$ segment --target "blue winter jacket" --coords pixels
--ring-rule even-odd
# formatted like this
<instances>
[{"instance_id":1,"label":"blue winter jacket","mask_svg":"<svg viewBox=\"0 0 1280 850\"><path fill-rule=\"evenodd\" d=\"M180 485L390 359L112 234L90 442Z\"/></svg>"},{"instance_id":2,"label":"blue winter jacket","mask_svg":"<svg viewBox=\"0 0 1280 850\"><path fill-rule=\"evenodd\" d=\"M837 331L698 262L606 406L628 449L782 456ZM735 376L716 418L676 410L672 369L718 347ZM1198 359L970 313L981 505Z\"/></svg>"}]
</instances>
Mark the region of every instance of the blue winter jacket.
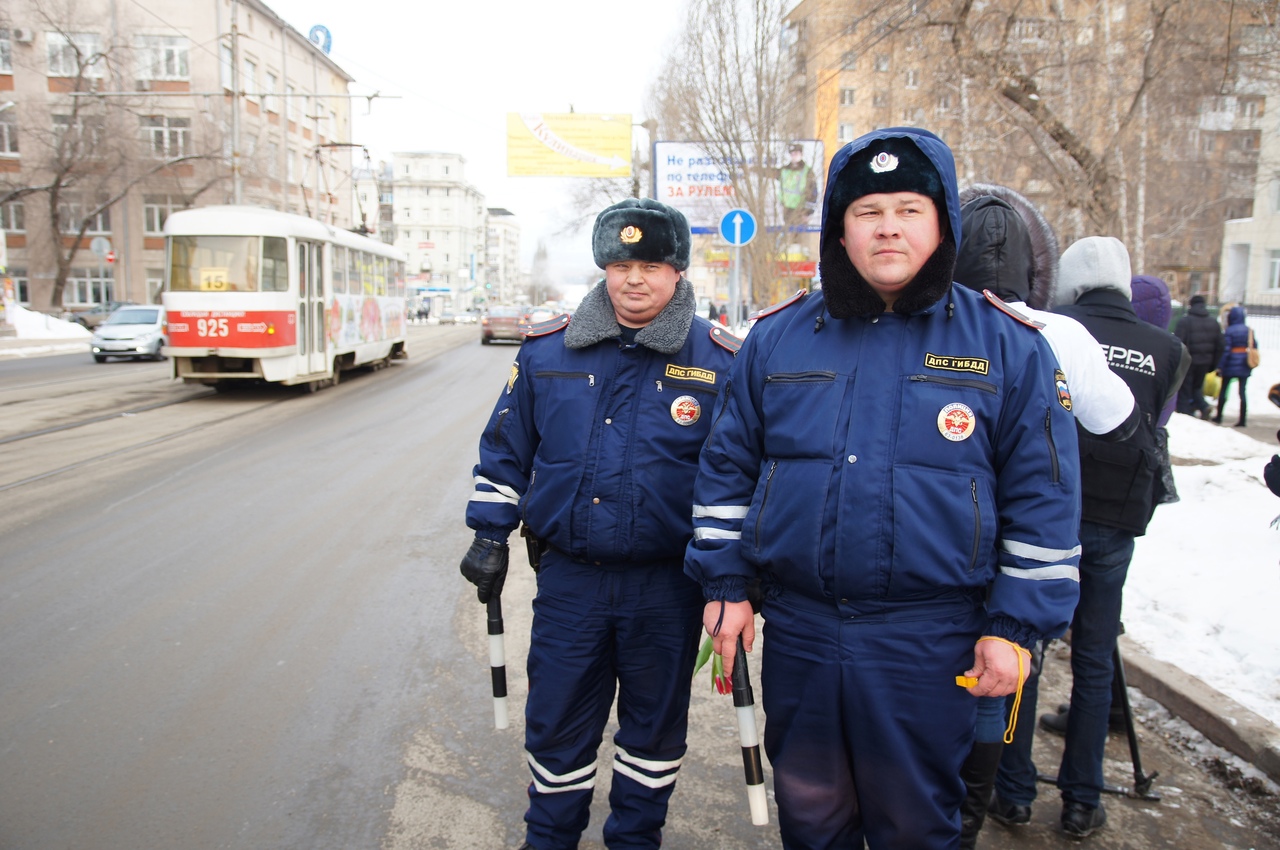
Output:
<instances>
[{"instance_id":1,"label":"blue winter jacket","mask_svg":"<svg viewBox=\"0 0 1280 850\"><path fill-rule=\"evenodd\" d=\"M1224 350L1217 367L1223 377L1236 378L1249 377L1252 371L1247 362L1247 349L1249 345L1250 330L1245 323L1245 311L1243 307L1236 306L1231 308L1228 314L1228 325L1224 332ZM1256 348L1256 337L1253 344Z\"/></svg>"},{"instance_id":2,"label":"blue winter jacket","mask_svg":"<svg viewBox=\"0 0 1280 850\"><path fill-rule=\"evenodd\" d=\"M1080 491L1076 433L1065 382L1042 335L970 290L954 285L940 301L914 313L835 319L825 312L822 294L812 294L756 323L730 373L702 459L694 494L695 537L686 555L685 572L702 582L707 599L743 600L748 579L760 577L769 595L786 594L796 604L821 608L839 616L869 616L961 598L986 599L990 634L1025 643L1066 630L1078 597ZM953 231L960 233L953 175L946 191ZM830 168L833 178L848 160L856 141L838 153Z\"/></svg>"},{"instance_id":3,"label":"blue winter jacket","mask_svg":"<svg viewBox=\"0 0 1280 850\"><path fill-rule=\"evenodd\" d=\"M725 380L738 343L719 326L693 314L695 303L690 285L682 280L671 303L632 345L622 345L603 282L593 290L569 324L526 339L481 438L474 491L466 510L467 523L479 536L502 540L523 520L533 533L575 560L598 564L680 560L692 533L690 510L698 453L709 430L716 395Z\"/></svg>"}]
</instances>

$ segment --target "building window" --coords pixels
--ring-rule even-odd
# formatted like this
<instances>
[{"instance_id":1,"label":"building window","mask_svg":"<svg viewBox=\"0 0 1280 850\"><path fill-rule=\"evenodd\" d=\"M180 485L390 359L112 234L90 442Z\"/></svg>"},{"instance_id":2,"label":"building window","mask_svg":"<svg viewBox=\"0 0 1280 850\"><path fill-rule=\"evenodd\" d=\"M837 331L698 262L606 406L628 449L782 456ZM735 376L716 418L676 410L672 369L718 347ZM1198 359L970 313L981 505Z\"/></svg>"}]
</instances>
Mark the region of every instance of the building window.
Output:
<instances>
[{"instance_id":1,"label":"building window","mask_svg":"<svg viewBox=\"0 0 1280 850\"><path fill-rule=\"evenodd\" d=\"M295 152L291 150L287 153L286 164L286 180L289 182L293 182L296 178L296 169Z\"/></svg>"},{"instance_id":2,"label":"building window","mask_svg":"<svg viewBox=\"0 0 1280 850\"><path fill-rule=\"evenodd\" d=\"M98 268L86 268L72 269L67 280L67 286L64 292L64 305L83 305L104 304L113 300L113 270L109 265Z\"/></svg>"},{"instance_id":3,"label":"building window","mask_svg":"<svg viewBox=\"0 0 1280 850\"><path fill-rule=\"evenodd\" d=\"M46 39L48 66L48 75L52 77L72 77L101 78L104 72L105 58L101 52L100 39L96 33L68 33L46 32Z\"/></svg>"},{"instance_id":4,"label":"building window","mask_svg":"<svg viewBox=\"0 0 1280 850\"><path fill-rule=\"evenodd\" d=\"M103 131L103 116L75 116L54 114L52 118L54 139L59 156L76 157L83 154L90 155L101 144Z\"/></svg>"},{"instance_id":5,"label":"building window","mask_svg":"<svg viewBox=\"0 0 1280 850\"><path fill-rule=\"evenodd\" d=\"M1269 255L1268 282L1268 288L1274 290L1280 289L1280 250L1270 250Z\"/></svg>"},{"instance_id":6,"label":"building window","mask_svg":"<svg viewBox=\"0 0 1280 850\"><path fill-rule=\"evenodd\" d=\"M882 92L873 94L873 107L880 108L887 108L889 105L889 97L888 93Z\"/></svg>"},{"instance_id":7,"label":"building window","mask_svg":"<svg viewBox=\"0 0 1280 850\"><path fill-rule=\"evenodd\" d=\"M277 93L279 82L277 75L267 70L265 77L263 106L266 111L278 114L279 110Z\"/></svg>"},{"instance_id":8,"label":"building window","mask_svg":"<svg viewBox=\"0 0 1280 850\"><path fill-rule=\"evenodd\" d=\"M0 205L0 230L15 233L25 233L25 212L23 200L16 200Z\"/></svg>"},{"instance_id":9,"label":"building window","mask_svg":"<svg viewBox=\"0 0 1280 850\"><path fill-rule=\"evenodd\" d=\"M952 101L950 93L943 93L938 96L935 106L935 112L939 115L945 115L950 113L952 109Z\"/></svg>"},{"instance_id":10,"label":"building window","mask_svg":"<svg viewBox=\"0 0 1280 850\"><path fill-rule=\"evenodd\" d=\"M189 54L188 41L185 37L141 35L136 37L135 44L138 67L138 80L189 80Z\"/></svg>"},{"instance_id":11,"label":"building window","mask_svg":"<svg viewBox=\"0 0 1280 850\"><path fill-rule=\"evenodd\" d=\"M164 286L164 270L161 268L147 268L145 271L145 278L147 289L149 303L160 303L161 294Z\"/></svg>"},{"instance_id":12,"label":"building window","mask_svg":"<svg viewBox=\"0 0 1280 850\"><path fill-rule=\"evenodd\" d=\"M905 80L905 87L908 89L918 89L920 76L918 69L910 69L906 71Z\"/></svg>"},{"instance_id":13,"label":"building window","mask_svg":"<svg viewBox=\"0 0 1280 850\"><path fill-rule=\"evenodd\" d=\"M10 109L0 113L0 155L17 155L19 151L18 144L18 131L16 117Z\"/></svg>"},{"instance_id":14,"label":"building window","mask_svg":"<svg viewBox=\"0 0 1280 850\"><path fill-rule=\"evenodd\" d=\"M173 159L186 156L190 147L190 119L165 116L148 116L142 118L143 134L151 155L163 159Z\"/></svg>"},{"instance_id":15,"label":"building window","mask_svg":"<svg viewBox=\"0 0 1280 850\"><path fill-rule=\"evenodd\" d=\"M266 172L269 177L275 179L279 177L279 145L273 141L267 142L267 155Z\"/></svg>"},{"instance_id":16,"label":"building window","mask_svg":"<svg viewBox=\"0 0 1280 850\"><path fill-rule=\"evenodd\" d=\"M233 53L232 49L229 45L221 44L219 52L219 61L220 83L222 88L229 91L233 89Z\"/></svg>"},{"instance_id":17,"label":"building window","mask_svg":"<svg viewBox=\"0 0 1280 850\"><path fill-rule=\"evenodd\" d=\"M854 125L850 123L840 123L838 126L838 141L842 144L852 141L855 137L854 129Z\"/></svg>"},{"instance_id":18,"label":"building window","mask_svg":"<svg viewBox=\"0 0 1280 850\"><path fill-rule=\"evenodd\" d=\"M1271 213L1280 213L1280 176L1272 179L1269 186L1270 206Z\"/></svg>"},{"instance_id":19,"label":"building window","mask_svg":"<svg viewBox=\"0 0 1280 850\"><path fill-rule=\"evenodd\" d=\"M879 54L874 57L874 67L876 72L887 72L890 68L890 56L883 54Z\"/></svg>"},{"instance_id":20,"label":"building window","mask_svg":"<svg viewBox=\"0 0 1280 850\"><path fill-rule=\"evenodd\" d=\"M164 224L171 213L186 208L181 196L163 195L144 195L144 233L149 236L156 236L163 235Z\"/></svg>"},{"instance_id":21,"label":"building window","mask_svg":"<svg viewBox=\"0 0 1280 850\"><path fill-rule=\"evenodd\" d=\"M292 122L296 120L296 110L295 97L296 91L294 86L286 84L285 91L285 112L287 120Z\"/></svg>"},{"instance_id":22,"label":"building window","mask_svg":"<svg viewBox=\"0 0 1280 850\"><path fill-rule=\"evenodd\" d=\"M851 88L842 88L840 91L840 106L853 106L855 103L855 89Z\"/></svg>"},{"instance_id":23,"label":"building window","mask_svg":"<svg viewBox=\"0 0 1280 850\"><path fill-rule=\"evenodd\" d=\"M253 60L246 58L243 62L243 79L240 81L241 85L241 91L244 92L246 99L250 101L257 101L257 64Z\"/></svg>"},{"instance_id":24,"label":"building window","mask_svg":"<svg viewBox=\"0 0 1280 850\"><path fill-rule=\"evenodd\" d=\"M24 267L11 267L6 270L6 275L12 279L15 291L15 298L18 303L28 306L30 305L29 285L28 270Z\"/></svg>"},{"instance_id":25,"label":"building window","mask_svg":"<svg viewBox=\"0 0 1280 850\"><path fill-rule=\"evenodd\" d=\"M1263 112L1263 100L1258 98L1240 98L1238 105L1240 117L1244 119L1254 119L1262 116Z\"/></svg>"},{"instance_id":26,"label":"building window","mask_svg":"<svg viewBox=\"0 0 1280 850\"><path fill-rule=\"evenodd\" d=\"M11 44L11 37L9 28L0 27L0 73L12 73Z\"/></svg>"},{"instance_id":27,"label":"building window","mask_svg":"<svg viewBox=\"0 0 1280 850\"><path fill-rule=\"evenodd\" d=\"M110 207L99 208L104 199L91 203L86 203L80 198L73 197L58 203L58 218L62 225L62 233L74 235L80 232L81 227L88 218L88 225L85 231L85 235L104 235L111 234Z\"/></svg>"}]
</instances>

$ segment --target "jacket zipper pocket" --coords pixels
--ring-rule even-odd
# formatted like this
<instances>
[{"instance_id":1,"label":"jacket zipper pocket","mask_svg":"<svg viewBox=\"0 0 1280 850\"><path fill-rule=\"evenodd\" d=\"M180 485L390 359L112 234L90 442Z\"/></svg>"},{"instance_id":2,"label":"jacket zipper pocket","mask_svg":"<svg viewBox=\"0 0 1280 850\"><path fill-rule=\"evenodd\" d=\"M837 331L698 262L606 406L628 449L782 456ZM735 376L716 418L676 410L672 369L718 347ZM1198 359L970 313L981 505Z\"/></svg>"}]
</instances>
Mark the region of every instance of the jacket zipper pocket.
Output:
<instances>
[{"instance_id":1,"label":"jacket zipper pocket","mask_svg":"<svg viewBox=\"0 0 1280 850\"><path fill-rule=\"evenodd\" d=\"M778 373L765 376L765 384L773 382L794 383L825 382L835 380L836 373L828 371L806 371L791 373Z\"/></svg>"},{"instance_id":2,"label":"jacket zipper pocket","mask_svg":"<svg viewBox=\"0 0 1280 850\"><path fill-rule=\"evenodd\" d=\"M976 566L979 553L979 548L981 536L981 511L976 484L976 479L971 478L971 494L974 518L974 526L973 543L968 571L971 574Z\"/></svg>"},{"instance_id":3,"label":"jacket zipper pocket","mask_svg":"<svg viewBox=\"0 0 1280 850\"><path fill-rule=\"evenodd\" d=\"M501 410L498 414L498 418L494 432L494 440L495 446L500 446L503 444L502 437L502 432L505 419L511 411L509 407Z\"/></svg>"},{"instance_id":4,"label":"jacket zipper pocket","mask_svg":"<svg viewBox=\"0 0 1280 850\"><path fill-rule=\"evenodd\" d=\"M593 374L577 372L549 371L541 371L536 373L536 377L543 378L586 378L589 386L595 386L595 377Z\"/></svg>"},{"instance_id":5,"label":"jacket zipper pocket","mask_svg":"<svg viewBox=\"0 0 1280 850\"><path fill-rule=\"evenodd\" d=\"M718 392L714 386L700 383L696 384L684 382L672 381L668 381L665 386L673 391L690 392L696 392L715 395ZM657 392L661 394L664 390L664 382L660 379L655 380Z\"/></svg>"},{"instance_id":6,"label":"jacket zipper pocket","mask_svg":"<svg viewBox=\"0 0 1280 850\"><path fill-rule=\"evenodd\" d=\"M536 468L530 474L529 485L523 497L520 501L520 517L522 522L526 521L525 509L529 503L530 497L533 491L536 480Z\"/></svg>"},{"instance_id":7,"label":"jacket zipper pocket","mask_svg":"<svg viewBox=\"0 0 1280 850\"><path fill-rule=\"evenodd\" d=\"M704 446L709 444L719 422L727 409L730 400L730 396L732 381L727 379L723 390L724 396L723 401L718 412L714 419L704 442Z\"/></svg>"},{"instance_id":8,"label":"jacket zipper pocket","mask_svg":"<svg viewBox=\"0 0 1280 850\"><path fill-rule=\"evenodd\" d=\"M767 475L765 488L761 503L761 507L757 517L755 533L755 547L757 551L760 549L760 531L770 490L772 478L777 466L778 461L773 461Z\"/></svg>"},{"instance_id":9,"label":"jacket zipper pocket","mask_svg":"<svg viewBox=\"0 0 1280 850\"><path fill-rule=\"evenodd\" d=\"M946 385L971 388L994 394L998 392L995 384L976 380L917 374L909 377L912 382L935 383Z\"/></svg>"},{"instance_id":10,"label":"jacket zipper pocket","mask_svg":"<svg viewBox=\"0 0 1280 850\"><path fill-rule=\"evenodd\" d=\"M1052 412L1047 407L1045 419L1045 435L1050 458L1053 483L1059 483L1060 477L1060 471L1058 455L1052 432L1051 421Z\"/></svg>"}]
</instances>

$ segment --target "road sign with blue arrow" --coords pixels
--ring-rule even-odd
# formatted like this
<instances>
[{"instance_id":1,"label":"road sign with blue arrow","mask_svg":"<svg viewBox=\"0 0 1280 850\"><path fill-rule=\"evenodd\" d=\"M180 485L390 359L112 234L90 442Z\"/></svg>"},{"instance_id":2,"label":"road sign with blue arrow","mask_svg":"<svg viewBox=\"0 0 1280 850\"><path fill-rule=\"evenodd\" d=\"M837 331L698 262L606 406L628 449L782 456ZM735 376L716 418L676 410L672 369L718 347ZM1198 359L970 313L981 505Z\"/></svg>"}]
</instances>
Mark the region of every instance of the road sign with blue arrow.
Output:
<instances>
[{"instance_id":1,"label":"road sign with blue arrow","mask_svg":"<svg viewBox=\"0 0 1280 850\"><path fill-rule=\"evenodd\" d=\"M744 209L732 209L723 216L719 225L719 231L722 237L731 245L741 247L752 241L757 229L755 217L748 211Z\"/></svg>"}]
</instances>

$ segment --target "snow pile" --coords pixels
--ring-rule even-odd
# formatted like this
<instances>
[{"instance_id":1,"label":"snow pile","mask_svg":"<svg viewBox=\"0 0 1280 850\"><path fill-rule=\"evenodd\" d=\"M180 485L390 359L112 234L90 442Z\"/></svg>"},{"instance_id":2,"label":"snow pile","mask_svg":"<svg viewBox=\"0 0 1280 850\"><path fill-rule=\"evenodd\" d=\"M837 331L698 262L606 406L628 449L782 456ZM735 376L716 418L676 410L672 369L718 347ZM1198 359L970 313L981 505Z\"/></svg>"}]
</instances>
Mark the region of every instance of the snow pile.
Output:
<instances>
[{"instance_id":1,"label":"snow pile","mask_svg":"<svg viewBox=\"0 0 1280 850\"><path fill-rule=\"evenodd\" d=\"M28 339L49 339L86 340L91 336L91 332L75 322L61 320L40 312L28 310L17 304L12 304L8 309L8 319L15 329L19 338Z\"/></svg>"}]
</instances>

